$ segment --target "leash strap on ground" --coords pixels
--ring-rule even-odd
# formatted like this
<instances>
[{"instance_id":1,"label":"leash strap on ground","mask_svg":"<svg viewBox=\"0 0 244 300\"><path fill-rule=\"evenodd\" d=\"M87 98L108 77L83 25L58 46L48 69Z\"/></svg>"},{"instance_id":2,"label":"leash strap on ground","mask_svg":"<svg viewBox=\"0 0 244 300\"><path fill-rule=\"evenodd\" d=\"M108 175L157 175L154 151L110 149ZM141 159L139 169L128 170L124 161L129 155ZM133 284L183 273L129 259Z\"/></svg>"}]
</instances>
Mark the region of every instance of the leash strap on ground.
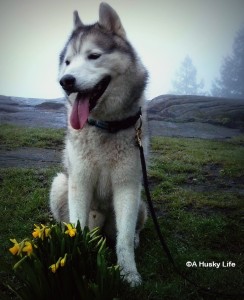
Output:
<instances>
[{"instance_id":1,"label":"leash strap on ground","mask_svg":"<svg viewBox=\"0 0 244 300\"><path fill-rule=\"evenodd\" d=\"M150 211L155 228L161 244L166 254L168 259L171 263L176 273L186 281L193 285L194 287L200 291L201 291L210 295L226 297L236 297L243 296L244 294L244 293L236 294L228 294L217 292L214 291L209 288L202 287L190 279L184 274L180 271L176 265L172 255L166 242L163 236L156 216L151 197L149 187L148 179L147 174L146 163L141 138L141 134L142 120L140 116L140 123L138 128L136 128L136 138L137 146L139 147L141 163L143 176L144 187L147 200Z\"/></svg>"},{"instance_id":2,"label":"leash strap on ground","mask_svg":"<svg viewBox=\"0 0 244 300\"><path fill-rule=\"evenodd\" d=\"M147 176L146 165L143 148L142 146L139 146L141 161L143 177L144 185L145 192L151 215L154 223L155 228L157 232L159 239L168 258L176 270L176 266L173 258L161 232L157 219L153 205L149 189L148 180Z\"/></svg>"},{"instance_id":3,"label":"leash strap on ground","mask_svg":"<svg viewBox=\"0 0 244 300\"><path fill-rule=\"evenodd\" d=\"M141 132L142 123L142 119L140 116L140 122L139 127L136 128L136 141L139 148L142 170L144 186L146 196L153 222L159 238L161 244L169 260L172 264L174 268L177 272L178 274L178 270L175 263L170 251L161 232L157 219L153 205L150 193L147 174L146 164L143 147L142 145L141 136L142 130Z\"/></svg>"}]
</instances>

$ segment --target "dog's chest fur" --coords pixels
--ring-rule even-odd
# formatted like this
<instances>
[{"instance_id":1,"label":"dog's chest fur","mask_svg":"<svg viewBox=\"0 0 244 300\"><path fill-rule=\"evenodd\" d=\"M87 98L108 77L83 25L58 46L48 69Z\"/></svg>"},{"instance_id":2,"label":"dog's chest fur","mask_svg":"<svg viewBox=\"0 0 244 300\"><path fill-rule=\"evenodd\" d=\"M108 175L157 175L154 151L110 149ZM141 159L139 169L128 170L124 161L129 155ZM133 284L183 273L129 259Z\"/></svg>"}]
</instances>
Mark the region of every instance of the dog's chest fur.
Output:
<instances>
[{"instance_id":1,"label":"dog's chest fur","mask_svg":"<svg viewBox=\"0 0 244 300\"><path fill-rule=\"evenodd\" d=\"M121 131L115 134L93 127L87 124L82 130L78 131L71 129L70 128L66 139L65 156L65 163L68 174L73 172L82 179L86 178L89 183L92 187L95 201L104 203L105 200L111 199L113 192L113 186L117 184L122 184L128 180L137 180L141 177L139 174L140 170L138 150L135 143L135 129L133 128Z\"/></svg>"}]
</instances>

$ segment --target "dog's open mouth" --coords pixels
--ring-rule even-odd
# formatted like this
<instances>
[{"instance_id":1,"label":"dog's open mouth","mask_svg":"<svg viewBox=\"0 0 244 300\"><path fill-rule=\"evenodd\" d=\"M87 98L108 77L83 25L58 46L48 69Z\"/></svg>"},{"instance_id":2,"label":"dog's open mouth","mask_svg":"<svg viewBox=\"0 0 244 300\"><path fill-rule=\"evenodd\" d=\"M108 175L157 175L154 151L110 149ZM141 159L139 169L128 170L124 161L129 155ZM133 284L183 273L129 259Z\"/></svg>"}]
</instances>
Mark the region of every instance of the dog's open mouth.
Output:
<instances>
[{"instance_id":1,"label":"dog's open mouth","mask_svg":"<svg viewBox=\"0 0 244 300\"><path fill-rule=\"evenodd\" d=\"M96 106L99 99L104 93L108 86L110 82L111 78L110 76L105 76L93 89L89 90L79 91L72 107L72 111L71 113L70 120L71 126L75 129L82 129L86 123L90 112Z\"/></svg>"}]
</instances>

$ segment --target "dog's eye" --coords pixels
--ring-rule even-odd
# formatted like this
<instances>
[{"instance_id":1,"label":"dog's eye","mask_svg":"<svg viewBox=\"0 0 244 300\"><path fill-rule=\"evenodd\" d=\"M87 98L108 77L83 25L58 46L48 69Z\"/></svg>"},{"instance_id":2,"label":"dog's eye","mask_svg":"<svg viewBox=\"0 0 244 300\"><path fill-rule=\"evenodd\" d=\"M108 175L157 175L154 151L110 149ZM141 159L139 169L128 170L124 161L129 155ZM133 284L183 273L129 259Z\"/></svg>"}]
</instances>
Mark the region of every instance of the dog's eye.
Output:
<instances>
[{"instance_id":1,"label":"dog's eye","mask_svg":"<svg viewBox=\"0 0 244 300\"><path fill-rule=\"evenodd\" d=\"M65 63L67 66L71 63L70 62L69 60L66 60Z\"/></svg>"},{"instance_id":2,"label":"dog's eye","mask_svg":"<svg viewBox=\"0 0 244 300\"><path fill-rule=\"evenodd\" d=\"M90 60L94 60L98 59L101 55L102 54L96 53L92 53L88 55L88 59Z\"/></svg>"}]
</instances>

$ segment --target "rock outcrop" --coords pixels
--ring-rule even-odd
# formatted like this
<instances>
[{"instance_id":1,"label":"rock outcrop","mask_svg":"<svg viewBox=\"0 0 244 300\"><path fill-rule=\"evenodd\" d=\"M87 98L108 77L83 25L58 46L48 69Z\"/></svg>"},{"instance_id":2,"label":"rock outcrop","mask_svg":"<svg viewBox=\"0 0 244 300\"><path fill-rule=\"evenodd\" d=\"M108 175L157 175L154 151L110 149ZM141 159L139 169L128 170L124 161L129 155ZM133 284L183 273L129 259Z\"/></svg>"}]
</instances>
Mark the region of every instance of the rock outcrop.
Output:
<instances>
[{"instance_id":1,"label":"rock outcrop","mask_svg":"<svg viewBox=\"0 0 244 300\"><path fill-rule=\"evenodd\" d=\"M155 98L148 103L148 117L152 135L181 136L207 138L226 138L241 134L244 130L244 99L231 99L200 96L184 96L164 95Z\"/></svg>"}]
</instances>

